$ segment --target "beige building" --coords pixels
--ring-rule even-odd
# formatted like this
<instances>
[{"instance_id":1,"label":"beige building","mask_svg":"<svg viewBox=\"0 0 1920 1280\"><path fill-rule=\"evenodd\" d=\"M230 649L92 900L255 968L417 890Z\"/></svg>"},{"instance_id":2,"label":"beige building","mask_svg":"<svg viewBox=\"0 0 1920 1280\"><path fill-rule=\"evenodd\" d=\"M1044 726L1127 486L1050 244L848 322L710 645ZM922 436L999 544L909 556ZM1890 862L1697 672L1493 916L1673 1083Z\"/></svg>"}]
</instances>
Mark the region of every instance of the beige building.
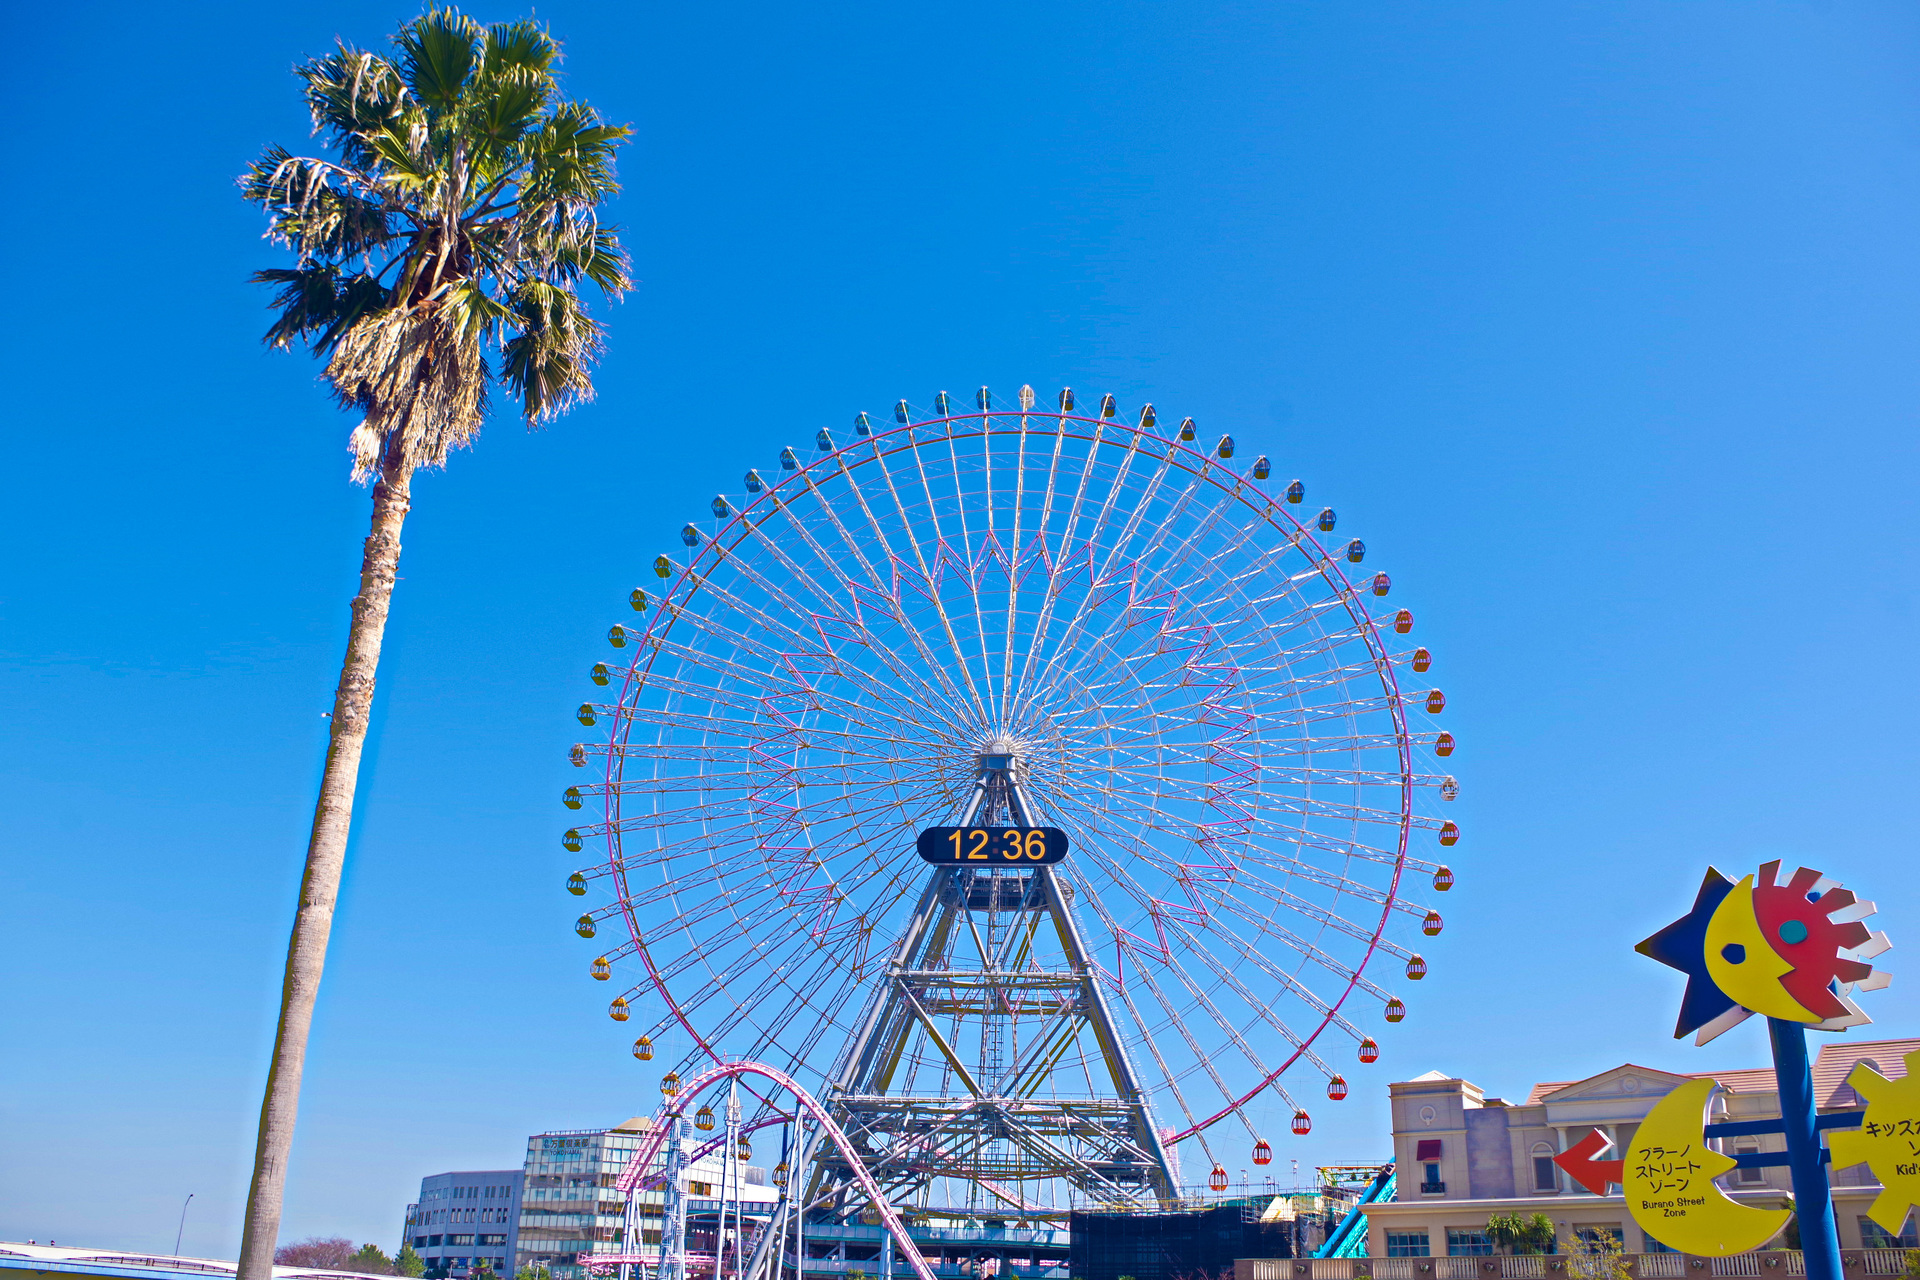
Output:
<instances>
[{"instance_id":1,"label":"beige building","mask_svg":"<svg viewBox=\"0 0 1920 1280\"><path fill-rule=\"evenodd\" d=\"M1390 1086L1397 1190L1394 1200L1368 1206L1368 1254L1373 1257L1483 1256L1492 1254L1483 1230L1490 1215L1546 1213L1557 1225L1558 1250L1567 1251L1579 1235L1610 1234L1630 1253L1672 1253L1638 1229L1619 1194L1594 1196L1565 1175L1552 1160L1596 1127L1612 1138L1617 1159L1647 1113L1662 1095L1691 1077L1627 1064L1582 1080L1536 1084L1521 1103L1493 1097L1471 1082L1434 1072ZM1903 1055L1920 1048L1919 1040L1831 1041L1820 1048L1813 1070L1816 1101L1821 1112L1859 1109L1863 1103L1844 1080L1856 1062L1867 1061L1889 1079L1904 1076ZM1834 1174L1836 1215L1842 1249L1920 1247L1910 1218L1904 1236L1891 1239L1865 1216L1880 1188L1864 1165ZM1706 1073L1724 1085L1711 1102L1714 1122L1778 1117L1777 1087L1771 1068ZM1788 1170L1782 1166L1731 1170L1720 1182L1730 1195L1763 1207L1779 1207L1790 1190ZM1725 1153L1785 1151L1780 1135L1717 1140Z\"/></svg>"}]
</instances>

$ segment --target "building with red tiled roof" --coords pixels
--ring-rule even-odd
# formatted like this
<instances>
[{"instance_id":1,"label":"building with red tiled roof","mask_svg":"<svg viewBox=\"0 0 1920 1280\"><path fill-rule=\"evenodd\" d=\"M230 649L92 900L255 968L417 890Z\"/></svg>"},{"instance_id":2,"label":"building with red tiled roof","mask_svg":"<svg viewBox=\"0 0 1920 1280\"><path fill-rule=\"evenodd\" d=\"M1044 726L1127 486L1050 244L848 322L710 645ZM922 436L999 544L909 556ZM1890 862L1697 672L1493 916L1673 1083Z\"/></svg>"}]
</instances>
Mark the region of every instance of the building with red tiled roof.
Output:
<instances>
[{"instance_id":1,"label":"building with red tiled roof","mask_svg":"<svg viewBox=\"0 0 1920 1280\"><path fill-rule=\"evenodd\" d=\"M1488 1252L1483 1229L1492 1214L1546 1214L1556 1221L1565 1249L1576 1234L1612 1234L1628 1252L1671 1252L1635 1225L1620 1195L1595 1196L1568 1179L1552 1160L1596 1128L1610 1138L1615 1154L1625 1151L1644 1116L1660 1098L1689 1079L1712 1078L1720 1084L1711 1104L1713 1122L1778 1118L1777 1082L1771 1067L1678 1074L1628 1063L1580 1080L1536 1083L1519 1104L1488 1096L1476 1084L1435 1071L1390 1086L1397 1181L1396 1199L1367 1207L1369 1253L1379 1258ZM1864 1105L1845 1080L1856 1063L1867 1062L1888 1078L1905 1077L1904 1055L1920 1050L1920 1038L1870 1041L1834 1040L1821 1047L1812 1068L1817 1104L1822 1111L1854 1110ZM1835 1205L1843 1248L1920 1248L1911 1219L1902 1237L1889 1237L1864 1215L1880 1188L1865 1165L1834 1171ZM1784 1167L1734 1169L1720 1180L1731 1196L1765 1207L1787 1204L1791 1178ZM1783 1151L1785 1142L1778 1134L1722 1140L1727 1153Z\"/></svg>"},{"instance_id":2,"label":"building with red tiled roof","mask_svg":"<svg viewBox=\"0 0 1920 1280\"><path fill-rule=\"evenodd\" d=\"M1905 1076L1904 1055L1920 1049L1920 1039L1897 1039L1879 1041L1823 1044L1811 1068L1817 1105L1824 1108L1857 1106L1858 1101L1844 1081L1856 1063L1866 1061L1890 1080ZM1713 1078L1730 1091L1738 1093L1775 1091L1775 1080L1772 1068L1746 1068L1713 1072L1685 1073L1692 1078ZM1551 1094L1582 1081L1536 1082L1522 1106L1538 1105ZM1670 1074L1626 1063L1619 1070L1631 1070L1649 1076Z\"/></svg>"}]
</instances>

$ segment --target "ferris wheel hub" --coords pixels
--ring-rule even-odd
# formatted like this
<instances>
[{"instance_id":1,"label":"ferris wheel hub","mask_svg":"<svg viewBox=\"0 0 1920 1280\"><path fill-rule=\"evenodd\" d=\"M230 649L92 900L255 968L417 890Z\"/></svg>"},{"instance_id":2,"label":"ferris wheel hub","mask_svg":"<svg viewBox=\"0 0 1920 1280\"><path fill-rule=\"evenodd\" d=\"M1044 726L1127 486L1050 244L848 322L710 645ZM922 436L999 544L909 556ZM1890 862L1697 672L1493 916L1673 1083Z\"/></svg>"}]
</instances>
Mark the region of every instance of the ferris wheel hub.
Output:
<instances>
[{"instance_id":1,"label":"ferris wheel hub","mask_svg":"<svg viewBox=\"0 0 1920 1280\"><path fill-rule=\"evenodd\" d=\"M984 744L976 750L974 757L976 765L981 771L1003 771L1018 770L1022 761L1022 754L1017 743L1010 739L996 738Z\"/></svg>"}]
</instances>

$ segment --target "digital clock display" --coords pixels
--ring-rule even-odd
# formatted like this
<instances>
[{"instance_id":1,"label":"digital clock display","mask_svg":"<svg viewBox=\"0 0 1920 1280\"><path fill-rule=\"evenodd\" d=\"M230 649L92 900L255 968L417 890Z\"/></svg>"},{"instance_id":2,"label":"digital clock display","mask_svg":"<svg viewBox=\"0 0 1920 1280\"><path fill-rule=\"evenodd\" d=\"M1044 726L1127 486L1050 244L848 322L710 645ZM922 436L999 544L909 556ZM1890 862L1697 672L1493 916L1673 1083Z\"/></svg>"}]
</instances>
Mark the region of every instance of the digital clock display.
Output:
<instances>
[{"instance_id":1,"label":"digital clock display","mask_svg":"<svg viewBox=\"0 0 1920 1280\"><path fill-rule=\"evenodd\" d=\"M1069 850L1068 838L1064 831L1050 827L936 827L923 830L917 838L917 852L924 861L940 865L987 866L1016 866L1050 865L1063 861Z\"/></svg>"}]
</instances>

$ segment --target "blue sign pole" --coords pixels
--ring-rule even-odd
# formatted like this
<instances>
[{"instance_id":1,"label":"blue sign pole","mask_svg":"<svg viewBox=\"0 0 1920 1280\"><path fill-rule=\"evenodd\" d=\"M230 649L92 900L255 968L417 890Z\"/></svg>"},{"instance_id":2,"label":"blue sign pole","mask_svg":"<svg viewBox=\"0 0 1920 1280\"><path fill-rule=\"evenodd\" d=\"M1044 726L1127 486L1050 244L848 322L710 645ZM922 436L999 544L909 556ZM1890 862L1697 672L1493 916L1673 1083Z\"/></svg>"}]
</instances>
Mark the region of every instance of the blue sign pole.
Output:
<instances>
[{"instance_id":1,"label":"blue sign pole","mask_svg":"<svg viewBox=\"0 0 1920 1280\"><path fill-rule=\"evenodd\" d=\"M1768 1024L1801 1243L1807 1280L1842 1280L1842 1270L1824 1150L1817 1131L1817 1112L1803 1025L1769 1017Z\"/></svg>"}]
</instances>

